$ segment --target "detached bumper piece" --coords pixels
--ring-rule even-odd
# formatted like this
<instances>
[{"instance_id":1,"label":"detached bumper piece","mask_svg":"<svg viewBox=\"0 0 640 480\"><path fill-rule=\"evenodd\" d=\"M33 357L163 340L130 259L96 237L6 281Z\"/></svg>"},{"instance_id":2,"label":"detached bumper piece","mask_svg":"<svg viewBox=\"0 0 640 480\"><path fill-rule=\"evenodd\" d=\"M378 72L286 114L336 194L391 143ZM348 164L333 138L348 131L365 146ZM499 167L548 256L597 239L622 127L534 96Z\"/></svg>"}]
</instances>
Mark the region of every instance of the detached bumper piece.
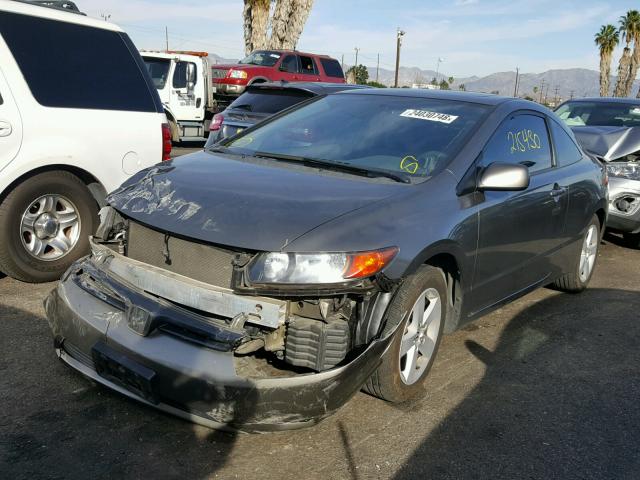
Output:
<instances>
[{"instance_id":1,"label":"detached bumper piece","mask_svg":"<svg viewBox=\"0 0 640 480\"><path fill-rule=\"evenodd\" d=\"M373 341L350 359L331 369L317 373L298 374L292 371L280 371L278 375L255 378L238 374L233 348L249 338L252 327L247 328L228 326L214 311L245 306L243 302L265 302L261 297L230 298L222 291L214 303L209 292L191 293L192 304L208 305L206 311L185 307L158 295L165 280L176 274L152 271L145 278L136 262L94 250L94 255L75 264L45 301L45 309L54 337L57 354L64 362L97 382L145 404L212 428L248 431L259 431L297 428L313 424L337 410L356 392L377 367L391 340L391 336ZM304 338L299 335L291 339L298 344L297 354L301 362L332 362L331 358L318 358L314 351L306 351ZM333 342L337 355L343 354L338 332L328 329L311 333L322 336L324 342ZM187 279L176 275L172 293L179 297ZM274 303L271 310L275 316L282 305ZM269 323L269 316L255 320Z\"/></svg>"}]
</instances>

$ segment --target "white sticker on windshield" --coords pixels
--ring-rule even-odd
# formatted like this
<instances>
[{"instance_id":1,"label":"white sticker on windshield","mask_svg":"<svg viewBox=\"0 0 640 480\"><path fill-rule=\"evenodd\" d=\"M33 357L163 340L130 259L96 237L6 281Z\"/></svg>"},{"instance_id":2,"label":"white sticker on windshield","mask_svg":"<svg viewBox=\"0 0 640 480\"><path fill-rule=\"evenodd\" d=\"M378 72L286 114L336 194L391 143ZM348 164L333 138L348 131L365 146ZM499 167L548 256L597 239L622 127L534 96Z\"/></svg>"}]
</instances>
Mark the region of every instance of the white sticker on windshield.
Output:
<instances>
[{"instance_id":1,"label":"white sticker on windshield","mask_svg":"<svg viewBox=\"0 0 640 480\"><path fill-rule=\"evenodd\" d=\"M640 115L640 108L636 107L637 108L632 108L630 112L633 115Z\"/></svg>"},{"instance_id":2,"label":"white sticker on windshield","mask_svg":"<svg viewBox=\"0 0 640 480\"><path fill-rule=\"evenodd\" d=\"M459 116L452 115L436 112L424 110L414 109L408 109L401 113L400 116L409 118L413 118L439 122L449 124L456 120Z\"/></svg>"}]
</instances>

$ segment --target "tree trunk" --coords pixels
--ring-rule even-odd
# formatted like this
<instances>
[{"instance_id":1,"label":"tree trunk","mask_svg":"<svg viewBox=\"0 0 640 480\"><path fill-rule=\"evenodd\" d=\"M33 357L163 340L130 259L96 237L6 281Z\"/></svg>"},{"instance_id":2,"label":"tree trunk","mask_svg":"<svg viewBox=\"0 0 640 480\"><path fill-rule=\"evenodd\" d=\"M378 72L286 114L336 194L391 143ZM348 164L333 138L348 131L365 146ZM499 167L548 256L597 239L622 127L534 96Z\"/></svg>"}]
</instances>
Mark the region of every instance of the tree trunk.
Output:
<instances>
[{"instance_id":1,"label":"tree trunk","mask_svg":"<svg viewBox=\"0 0 640 480\"><path fill-rule=\"evenodd\" d=\"M310 12L313 5L313 0L278 0L276 4L272 20L271 28L272 32L269 44L269 48L280 49L294 49L297 43Z\"/></svg>"},{"instance_id":2,"label":"tree trunk","mask_svg":"<svg viewBox=\"0 0 640 480\"><path fill-rule=\"evenodd\" d=\"M270 8L270 0L245 0L243 13L244 29L245 53L248 54L257 49L267 48L267 32Z\"/></svg>"},{"instance_id":3,"label":"tree trunk","mask_svg":"<svg viewBox=\"0 0 640 480\"><path fill-rule=\"evenodd\" d=\"M638 69L640 65L640 47L637 40L634 43L634 48L630 63L629 72L625 87L625 97L630 96L632 91L634 81L635 81Z\"/></svg>"},{"instance_id":4,"label":"tree trunk","mask_svg":"<svg viewBox=\"0 0 640 480\"><path fill-rule=\"evenodd\" d=\"M620 59L618 70L618 75L615 88L614 95L616 97L624 97L626 88L626 83L629 72L629 67L631 60L631 52L629 48L625 47L623 51L622 57Z\"/></svg>"},{"instance_id":5,"label":"tree trunk","mask_svg":"<svg viewBox=\"0 0 640 480\"><path fill-rule=\"evenodd\" d=\"M610 67L611 61L611 54L605 52L601 52L600 61L600 96L604 97L608 96L609 88Z\"/></svg>"}]
</instances>

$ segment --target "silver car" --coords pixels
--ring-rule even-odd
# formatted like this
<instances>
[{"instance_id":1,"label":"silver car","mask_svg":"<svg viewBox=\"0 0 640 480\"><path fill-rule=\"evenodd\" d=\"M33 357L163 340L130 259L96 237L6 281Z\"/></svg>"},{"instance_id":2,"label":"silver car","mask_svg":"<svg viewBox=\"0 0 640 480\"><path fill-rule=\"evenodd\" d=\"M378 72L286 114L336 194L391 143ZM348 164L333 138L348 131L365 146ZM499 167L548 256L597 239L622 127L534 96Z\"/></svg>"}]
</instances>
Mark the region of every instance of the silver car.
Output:
<instances>
[{"instance_id":1,"label":"silver car","mask_svg":"<svg viewBox=\"0 0 640 480\"><path fill-rule=\"evenodd\" d=\"M583 148L605 162L609 178L609 216L606 225L608 229L622 233L629 244L635 248L640 248L640 99L618 98L585 98L566 102L559 106L556 113L573 131L578 141L582 144Z\"/></svg>"}]
</instances>

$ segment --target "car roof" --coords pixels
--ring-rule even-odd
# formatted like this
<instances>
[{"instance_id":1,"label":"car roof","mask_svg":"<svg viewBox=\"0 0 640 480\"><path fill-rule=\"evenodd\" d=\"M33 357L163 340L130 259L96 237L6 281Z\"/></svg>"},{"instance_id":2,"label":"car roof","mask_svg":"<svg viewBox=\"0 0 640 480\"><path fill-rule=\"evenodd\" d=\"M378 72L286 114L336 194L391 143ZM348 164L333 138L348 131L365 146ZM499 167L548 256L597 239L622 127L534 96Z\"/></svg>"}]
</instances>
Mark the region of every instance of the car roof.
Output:
<instances>
[{"instance_id":1,"label":"car roof","mask_svg":"<svg viewBox=\"0 0 640 480\"><path fill-rule=\"evenodd\" d=\"M605 97L586 97L584 98L576 98L565 101L564 103L580 103L584 102L593 103L615 103L636 105L640 105L640 99L634 98Z\"/></svg>"},{"instance_id":2,"label":"car roof","mask_svg":"<svg viewBox=\"0 0 640 480\"><path fill-rule=\"evenodd\" d=\"M92 18L86 16L70 9L58 8L51 6L47 6L27 1L5 0L0 0L0 11L20 14L43 18L108 30L122 32L122 29L115 24Z\"/></svg>"},{"instance_id":3,"label":"car roof","mask_svg":"<svg viewBox=\"0 0 640 480\"><path fill-rule=\"evenodd\" d=\"M298 51L299 50L279 49L257 49L250 53L261 51L269 52L286 53L290 53L300 55L311 56L325 58L330 59L334 59L326 54L320 54Z\"/></svg>"},{"instance_id":4,"label":"car roof","mask_svg":"<svg viewBox=\"0 0 640 480\"><path fill-rule=\"evenodd\" d=\"M365 85L348 84L324 82L289 82L283 81L281 82L270 82L254 84L248 87L248 91L258 91L262 89L267 90L274 90L303 91L317 95L328 94L348 90L372 88Z\"/></svg>"},{"instance_id":5,"label":"car roof","mask_svg":"<svg viewBox=\"0 0 640 480\"><path fill-rule=\"evenodd\" d=\"M495 106L507 103L512 103L515 108L536 110L548 113L548 109L534 102L517 98L507 97L491 94L472 92L468 92L445 90L425 89L403 88L370 88L366 89L343 92L339 93L342 95L377 95L407 97L457 101L491 106Z\"/></svg>"}]
</instances>

